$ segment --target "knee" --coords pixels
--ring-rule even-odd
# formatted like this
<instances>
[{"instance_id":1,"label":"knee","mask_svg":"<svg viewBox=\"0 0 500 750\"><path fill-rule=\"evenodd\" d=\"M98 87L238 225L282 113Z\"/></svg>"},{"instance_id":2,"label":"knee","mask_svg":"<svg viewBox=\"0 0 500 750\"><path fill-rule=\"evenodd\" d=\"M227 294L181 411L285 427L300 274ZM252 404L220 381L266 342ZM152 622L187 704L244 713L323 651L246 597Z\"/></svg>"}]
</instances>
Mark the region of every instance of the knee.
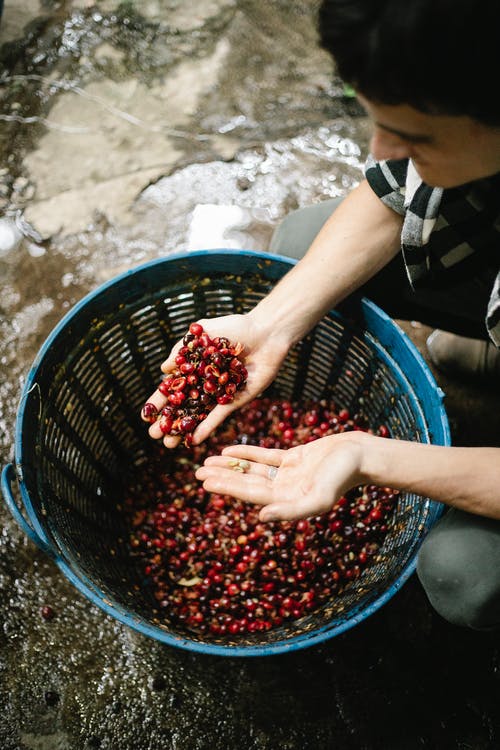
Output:
<instances>
[{"instance_id":1,"label":"knee","mask_svg":"<svg viewBox=\"0 0 500 750\"><path fill-rule=\"evenodd\" d=\"M475 560L468 560L462 545L458 544L456 539L446 540L439 536L435 537L431 534L423 543L417 562L417 574L431 604L440 615L452 624L481 630L495 628L499 620L499 594L497 581L488 576L488 570L482 570Z\"/></svg>"},{"instance_id":2,"label":"knee","mask_svg":"<svg viewBox=\"0 0 500 750\"><path fill-rule=\"evenodd\" d=\"M341 202L342 198L335 198L297 209L288 214L277 227L272 237L269 249L272 254L279 254L297 259L301 259L324 224Z\"/></svg>"}]
</instances>

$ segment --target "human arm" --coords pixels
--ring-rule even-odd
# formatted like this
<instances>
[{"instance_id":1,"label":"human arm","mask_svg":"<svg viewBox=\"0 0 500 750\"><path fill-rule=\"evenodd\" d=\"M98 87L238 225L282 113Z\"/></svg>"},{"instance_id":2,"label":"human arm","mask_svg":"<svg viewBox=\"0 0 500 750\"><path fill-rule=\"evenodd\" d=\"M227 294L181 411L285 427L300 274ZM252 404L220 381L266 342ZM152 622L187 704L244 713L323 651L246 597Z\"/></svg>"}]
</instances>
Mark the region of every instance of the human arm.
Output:
<instances>
[{"instance_id":1,"label":"human arm","mask_svg":"<svg viewBox=\"0 0 500 750\"><path fill-rule=\"evenodd\" d=\"M382 268L399 250L402 217L383 204L365 180L341 204L326 223L304 257L255 308L246 314L199 321L210 336L224 336L244 346L243 355L248 373L247 385L231 405L216 407L198 427L194 435L194 443L202 442L231 412L253 398L272 382L289 348L296 342L328 311ZM165 373L173 369L178 344L161 367ZM157 390L149 399L159 410L165 405L165 397ZM157 423L150 426L150 435L156 439L162 436ZM178 438L167 437L166 444L171 448L178 442Z\"/></svg>"},{"instance_id":2,"label":"human arm","mask_svg":"<svg viewBox=\"0 0 500 750\"><path fill-rule=\"evenodd\" d=\"M224 493L263 506L260 515L261 521L292 520L308 517L327 511L346 490L362 484L373 484L411 492L474 514L500 519L500 448L445 447L377 437L364 432L351 432L327 437L285 451L238 445L225 448L222 455L209 458L196 473L207 491ZM246 473L233 472L229 463L231 459L247 460L250 466ZM278 467L275 479L269 479L269 466Z\"/></svg>"},{"instance_id":3,"label":"human arm","mask_svg":"<svg viewBox=\"0 0 500 750\"><path fill-rule=\"evenodd\" d=\"M348 195L326 222L301 260L248 315L270 336L278 336L287 349L302 338L325 314L376 274L399 252L403 217L385 205L373 191L366 179Z\"/></svg>"}]
</instances>

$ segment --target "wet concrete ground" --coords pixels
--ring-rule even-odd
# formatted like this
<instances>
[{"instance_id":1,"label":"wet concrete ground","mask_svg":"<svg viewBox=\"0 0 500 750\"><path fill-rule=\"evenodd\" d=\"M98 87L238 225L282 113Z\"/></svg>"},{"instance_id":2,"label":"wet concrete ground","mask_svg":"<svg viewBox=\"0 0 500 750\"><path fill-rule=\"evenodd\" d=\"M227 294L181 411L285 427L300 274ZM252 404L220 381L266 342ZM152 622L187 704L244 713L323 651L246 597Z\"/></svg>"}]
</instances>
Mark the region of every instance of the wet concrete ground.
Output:
<instances>
[{"instance_id":1,"label":"wet concrete ground","mask_svg":"<svg viewBox=\"0 0 500 750\"><path fill-rule=\"evenodd\" d=\"M289 3L278 0L197 0L89 1L7 0L0 30L1 85L0 134L0 338L0 464L12 460L15 412L23 380L38 348L64 313L89 290L125 269L178 250L222 246L266 249L273 228L290 209L346 192L360 180L370 127L354 101L345 98L328 57L316 46L313 0ZM319 647L285 656L246 660L206 657L170 649L127 629L88 603L39 550L26 540L5 509L1 507L0 566L0 747L6 750L75 750L100 747L115 750L254 750L452 750L493 750L500 747L500 636L457 629L442 621L430 608L415 577L383 609L355 629ZM435 373L444 390L455 443L499 445L500 395L478 388L456 384ZM403 326L425 356L426 327L408 321ZM55 618L46 622L39 614L42 605L53 606Z\"/></svg>"}]
</instances>

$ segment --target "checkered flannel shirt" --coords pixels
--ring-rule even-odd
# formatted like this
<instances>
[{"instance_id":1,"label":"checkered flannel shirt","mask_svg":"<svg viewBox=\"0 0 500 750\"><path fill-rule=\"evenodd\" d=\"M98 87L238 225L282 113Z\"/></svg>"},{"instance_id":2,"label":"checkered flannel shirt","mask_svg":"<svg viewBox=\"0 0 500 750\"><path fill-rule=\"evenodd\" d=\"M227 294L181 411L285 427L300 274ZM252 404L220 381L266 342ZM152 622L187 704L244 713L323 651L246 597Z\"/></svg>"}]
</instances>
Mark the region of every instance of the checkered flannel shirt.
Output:
<instances>
[{"instance_id":1,"label":"checkered flannel shirt","mask_svg":"<svg viewBox=\"0 0 500 750\"><path fill-rule=\"evenodd\" d=\"M370 156L365 167L366 178L374 191L386 205L404 216L401 238L402 252L409 280L413 288L431 285L435 282L442 285L453 282L453 278L473 276L475 272L488 268L499 269L489 299L485 324L493 344L500 348L500 174L451 189L433 188L422 182L410 160L376 161Z\"/></svg>"}]
</instances>

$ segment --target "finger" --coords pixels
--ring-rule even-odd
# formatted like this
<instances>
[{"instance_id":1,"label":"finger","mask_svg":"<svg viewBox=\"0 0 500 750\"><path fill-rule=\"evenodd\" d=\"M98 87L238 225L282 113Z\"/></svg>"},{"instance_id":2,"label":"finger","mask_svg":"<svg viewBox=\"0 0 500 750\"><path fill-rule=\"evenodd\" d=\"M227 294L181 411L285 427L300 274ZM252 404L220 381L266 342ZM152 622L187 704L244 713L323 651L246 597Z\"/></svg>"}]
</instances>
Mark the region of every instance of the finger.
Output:
<instances>
[{"instance_id":1,"label":"finger","mask_svg":"<svg viewBox=\"0 0 500 750\"><path fill-rule=\"evenodd\" d=\"M163 443L167 448L172 449L177 447L181 441L181 437L177 436L169 435L164 435L159 426L159 422L157 421L151 425L148 431L150 437L156 440L163 438Z\"/></svg>"},{"instance_id":2,"label":"finger","mask_svg":"<svg viewBox=\"0 0 500 750\"><path fill-rule=\"evenodd\" d=\"M218 467L202 466L196 472L196 478L203 482L203 486L206 491L229 495L237 499L255 504L266 504L274 501L274 487L271 481L261 476L235 472L230 469L225 469Z\"/></svg>"},{"instance_id":3,"label":"finger","mask_svg":"<svg viewBox=\"0 0 500 750\"><path fill-rule=\"evenodd\" d=\"M160 424L158 419L157 421L153 422L149 428L148 433L153 439L158 439L163 437L163 433L161 429L160 428Z\"/></svg>"},{"instance_id":4,"label":"finger","mask_svg":"<svg viewBox=\"0 0 500 750\"><path fill-rule=\"evenodd\" d=\"M162 372L165 374L174 369L176 365L175 363L175 359L183 343L182 341L178 341L173 347L167 359L162 363L160 367Z\"/></svg>"},{"instance_id":5,"label":"finger","mask_svg":"<svg viewBox=\"0 0 500 750\"><path fill-rule=\"evenodd\" d=\"M148 432L149 436L155 440L159 439L163 437L163 434L159 427L159 426L158 422L155 422L149 427Z\"/></svg>"},{"instance_id":6,"label":"finger","mask_svg":"<svg viewBox=\"0 0 500 750\"><path fill-rule=\"evenodd\" d=\"M181 437L177 436L166 435L163 440L163 444L169 449L174 449L179 445L181 441Z\"/></svg>"},{"instance_id":7,"label":"finger","mask_svg":"<svg viewBox=\"0 0 500 750\"><path fill-rule=\"evenodd\" d=\"M202 422L198 426L193 434L193 445L197 445L201 443L222 423L235 407L234 403L226 406L217 405ZM166 397L157 389L147 402L154 404L159 413L167 402ZM148 431L150 436L155 439L161 438L163 434L160 428L158 419L156 422L152 423ZM167 447L175 447L180 441L176 440L175 444L167 445L166 438L164 442ZM148 420L143 417L144 422Z\"/></svg>"},{"instance_id":8,"label":"finger","mask_svg":"<svg viewBox=\"0 0 500 750\"><path fill-rule=\"evenodd\" d=\"M264 448L257 446L239 444L228 446L222 450L222 455L255 462L269 466L279 467L287 451L282 449L274 449Z\"/></svg>"},{"instance_id":9,"label":"finger","mask_svg":"<svg viewBox=\"0 0 500 750\"><path fill-rule=\"evenodd\" d=\"M217 405L198 426L193 434L193 445L198 445L204 441L231 413L235 408L235 401L231 404L225 405Z\"/></svg>"},{"instance_id":10,"label":"finger","mask_svg":"<svg viewBox=\"0 0 500 750\"><path fill-rule=\"evenodd\" d=\"M312 517L318 515L326 510L321 502L315 494L313 493L298 500L284 500L274 503L270 503L258 513L260 522L286 521L294 521Z\"/></svg>"},{"instance_id":11,"label":"finger","mask_svg":"<svg viewBox=\"0 0 500 750\"><path fill-rule=\"evenodd\" d=\"M156 440L163 438L163 443L167 448L171 449L176 448L179 444L181 440L180 436L164 435L161 429L159 420L158 420L151 425L148 431L150 437Z\"/></svg>"},{"instance_id":12,"label":"finger","mask_svg":"<svg viewBox=\"0 0 500 750\"><path fill-rule=\"evenodd\" d=\"M150 403L154 405L157 411L160 412L163 407L164 407L167 400L165 396L157 389L152 395L148 398L146 403ZM141 417L144 421L148 422L149 420L144 417L141 410ZM153 422L153 427L155 424Z\"/></svg>"},{"instance_id":13,"label":"finger","mask_svg":"<svg viewBox=\"0 0 500 750\"><path fill-rule=\"evenodd\" d=\"M267 464L263 464L240 458L233 458L230 456L225 456L219 455L217 456L210 456L205 460L204 465L212 468L217 467L226 469L230 469L234 472L257 475L269 479L269 471L271 466Z\"/></svg>"}]
</instances>

